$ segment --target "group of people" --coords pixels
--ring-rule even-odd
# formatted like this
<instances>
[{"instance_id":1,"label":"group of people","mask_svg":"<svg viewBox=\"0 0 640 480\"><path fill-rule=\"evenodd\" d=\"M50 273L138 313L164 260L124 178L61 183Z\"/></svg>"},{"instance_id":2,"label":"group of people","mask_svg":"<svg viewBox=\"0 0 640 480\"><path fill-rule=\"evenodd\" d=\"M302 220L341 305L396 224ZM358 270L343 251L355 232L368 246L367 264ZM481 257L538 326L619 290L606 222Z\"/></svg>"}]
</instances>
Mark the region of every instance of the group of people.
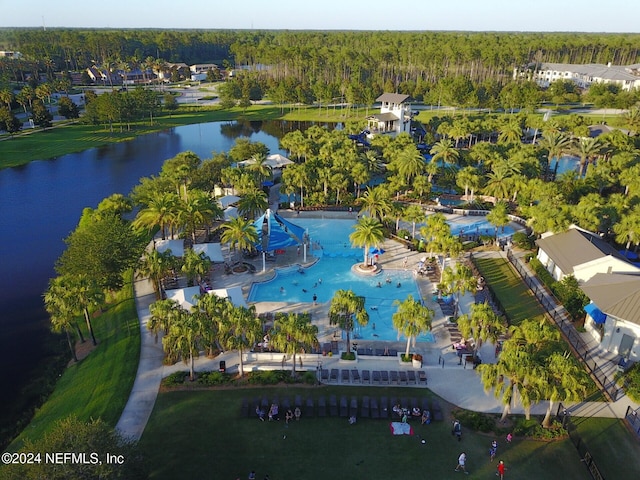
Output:
<instances>
[{"instance_id":1,"label":"group of people","mask_svg":"<svg viewBox=\"0 0 640 480\"><path fill-rule=\"evenodd\" d=\"M455 469L455 471L463 471L466 475L468 472L466 469L466 463L467 457L465 452L462 452L458 458L458 464ZM505 470L506 472L506 467L503 460L500 460L497 465L496 477L498 476L500 480L504 480ZM491 443L490 447L489 452L490 461L493 462L497 454L498 442L494 439ZM510 432L506 437L507 443L511 443L513 437ZM459 426L459 422L455 421L454 424L454 429L455 431L455 426L456 422Z\"/></svg>"},{"instance_id":2,"label":"group of people","mask_svg":"<svg viewBox=\"0 0 640 480\"><path fill-rule=\"evenodd\" d=\"M294 419L298 422L301 416L301 411L299 407L296 407L293 411L289 408L285 414L285 420L288 425L289 421Z\"/></svg>"},{"instance_id":3,"label":"group of people","mask_svg":"<svg viewBox=\"0 0 640 480\"><path fill-rule=\"evenodd\" d=\"M277 403L272 403L267 413L260 405L256 406L256 414L259 420L264 421L266 416L269 421L279 420L279 407ZM295 418L296 422L300 419L301 415L301 411L299 407L295 407L295 409L288 408L285 414L285 420L287 424Z\"/></svg>"}]
</instances>

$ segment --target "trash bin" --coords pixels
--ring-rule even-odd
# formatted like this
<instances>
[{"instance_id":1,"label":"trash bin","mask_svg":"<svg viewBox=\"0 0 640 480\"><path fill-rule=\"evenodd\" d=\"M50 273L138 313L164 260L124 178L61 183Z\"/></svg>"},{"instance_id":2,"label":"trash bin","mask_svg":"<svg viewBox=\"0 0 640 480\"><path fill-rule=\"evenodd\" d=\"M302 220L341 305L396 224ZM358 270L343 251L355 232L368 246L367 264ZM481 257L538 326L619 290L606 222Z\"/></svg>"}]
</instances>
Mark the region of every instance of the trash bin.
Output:
<instances>
[{"instance_id":1,"label":"trash bin","mask_svg":"<svg viewBox=\"0 0 640 480\"><path fill-rule=\"evenodd\" d=\"M219 362L219 372L225 373L226 371L226 360L225 362L224 360Z\"/></svg>"}]
</instances>

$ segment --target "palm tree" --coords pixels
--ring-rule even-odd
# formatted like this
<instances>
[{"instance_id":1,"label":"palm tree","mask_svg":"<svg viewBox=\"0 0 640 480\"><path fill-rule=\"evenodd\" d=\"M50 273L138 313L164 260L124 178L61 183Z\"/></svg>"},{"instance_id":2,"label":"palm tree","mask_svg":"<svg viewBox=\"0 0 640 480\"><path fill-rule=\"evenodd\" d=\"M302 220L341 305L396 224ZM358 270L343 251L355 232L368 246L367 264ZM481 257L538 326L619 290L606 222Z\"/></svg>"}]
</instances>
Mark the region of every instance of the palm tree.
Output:
<instances>
[{"instance_id":1,"label":"palm tree","mask_svg":"<svg viewBox=\"0 0 640 480\"><path fill-rule=\"evenodd\" d=\"M242 197L238 204L238 213L243 216L254 219L260 216L268 209L269 205L267 197L264 191L255 188L243 193Z\"/></svg>"},{"instance_id":2,"label":"palm tree","mask_svg":"<svg viewBox=\"0 0 640 480\"><path fill-rule=\"evenodd\" d=\"M97 344L90 316L89 307L101 305L104 301L104 292L96 280L85 275L71 276L67 285L70 295L75 298L77 309L84 314L84 317L94 346Z\"/></svg>"},{"instance_id":3,"label":"palm tree","mask_svg":"<svg viewBox=\"0 0 640 480\"><path fill-rule=\"evenodd\" d=\"M408 358L411 340L414 340L414 347L416 337L427 332L431 329L431 322L434 315L434 311L424 306L419 302L414 299L411 294L404 301L394 300L393 305L398 307L392 318L394 328L401 334L407 337L407 341L405 353L405 358Z\"/></svg>"},{"instance_id":4,"label":"palm tree","mask_svg":"<svg viewBox=\"0 0 640 480\"><path fill-rule=\"evenodd\" d=\"M228 322L228 328L224 331L222 336L226 348L237 349L239 356L239 374L241 377L244 373L243 368L243 352L245 348L250 348L255 344L262 334L262 324L255 312L255 307L232 306L229 310L226 318Z\"/></svg>"},{"instance_id":5,"label":"palm tree","mask_svg":"<svg viewBox=\"0 0 640 480\"><path fill-rule=\"evenodd\" d=\"M487 214L485 218L495 227L495 235L497 238L497 232L500 227L504 232L504 227L509 224L510 220L508 216L508 206L506 202L501 201L496 203L493 209Z\"/></svg>"},{"instance_id":6,"label":"palm tree","mask_svg":"<svg viewBox=\"0 0 640 480\"><path fill-rule=\"evenodd\" d=\"M548 355L551 345L559 339L559 331L545 321L524 320L519 326L511 327L511 337L504 342L502 351L496 364L482 364L478 368L485 391L494 390L494 395L502 401L503 406L502 421L510 413L512 404L519 400L525 410L526 419L530 419L530 406L537 397L537 377L540 367Z\"/></svg>"},{"instance_id":7,"label":"palm tree","mask_svg":"<svg viewBox=\"0 0 640 480\"><path fill-rule=\"evenodd\" d=\"M582 401L586 395L589 379L583 367L579 365L569 352L561 353L556 352L550 355L544 365L539 371L538 375L534 377L538 379L537 385L541 392L542 398L548 399L548 404L542 426L546 428L551 427L551 413L553 408L554 402L575 402Z\"/></svg>"},{"instance_id":8,"label":"palm tree","mask_svg":"<svg viewBox=\"0 0 640 480\"><path fill-rule=\"evenodd\" d=\"M285 186L292 186L296 185L300 190L300 197L301 207L304 208L304 189L307 184L308 186L308 173L304 164L294 164L289 166L282 172L282 181Z\"/></svg>"},{"instance_id":9,"label":"palm tree","mask_svg":"<svg viewBox=\"0 0 640 480\"><path fill-rule=\"evenodd\" d=\"M424 210L418 205L410 204L404 209L403 216L404 219L412 223L412 237L415 237L415 231L416 223L419 222L424 221L426 218Z\"/></svg>"},{"instance_id":10,"label":"palm tree","mask_svg":"<svg viewBox=\"0 0 640 480\"><path fill-rule=\"evenodd\" d=\"M479 303L471 305L470 314L463 315L457 319L457 324L463 338L472 338L475 340L474 351L474 356L483 343L487 341L496 344L500 336L505 334L507 329L506 323L493 310L490 304L486 303Z\"/></svg>"},{"instance_id":11,"label":"palm tree","mask_svg":"<svg viewBox=\"0 0 640 480\"><path fill-rule=\"evenodd\" d=\"M361 296L357 296L352 290L337 290L331 301L329 309L329 317L330 325L336 325L346 333L346 342L347 352L351 352L350 334L353 330L356 323L365 327L370 319L365 307L365 298Z\"/></svg>"},{"instance_id":12,"label":"palm tree","mask_svg":"<svg viewBox=\"0 0 640 480\"><path fill-rule=\"evenodd\" d=\"M385 189L380 186L372 188L368 187L365 193L359 198L358 202L361 206L361 213L367 213L374 218L381 220L391 211L392 205L389 195L386 189Z\"/></svg>"},{"instance_id":13,"label":"palm tree","mask_svg":"<svg viewBox=\"0 0 640 480\"><path fill-rule=\"evenodd\" d=\"M498 138L498 143L510 143L514 144L516 143L520 143L522 135L522 128L518 119L504 123L500 128L500 132Z\"/></svg>"},{"instance_id":14,"label":"palm tree","mask_svg":"<svg viewBox=\"0 0 640 480\"><path fill-rule=\"evenodd\" d=\"M548 151L547 160L547 169L550 168L553 158L558 159L565 153L571 150L571 139L562 132L558 131L546 131L542 139L538 142L538 146Z\"/></svg>"},{"instance_id":15,"label":"palm tree","mask_svg":"<svg viewBox=\"0 0 640 480\"><path fill-rule=\"evenodd\" d=\"M81 331L77 323L74 319L74 313L73 308L75 299L69 298L69 292L64 283L66 278L62 277L57 277L49 281L49 286L43 296L46 310L50 317L52 331L56 333L65 332L68 344L74 361L78 361L75 348L71 336L71 330L75 328L82 342L85 342Z\"/></svg>"},{"instance_id":16,"label":"palm tree","mask_svg":"<svg viewBox=\"0 0 640 480\"><path fill-rule=\"evenodd\" d=\"M458 171L456 178L456 183L459 187L464 188L465 193L465 197L469 202L473 202L474 191L480 188L481 182L481 177L478 173L478 171L475 167L467 166ZM471 191L471 195L469 198L469 189Z\"/></svg>"},{"instance_id":17,"label":"palm tree","mask_svg":"<svg viewBox=\"0 0 640 480\"><path fill-rule=\"evenodd\" d=\"M246 220L241 217L235 217L222 226L223 232L221 236L221 241L229 243L231 251L249 249L253 249L255 244L258 242L258 234L254 225L250 220Z\"/></svg>"},{"instance_id":18,"label":"palm tree","mask_svg":"<svg viewBox=\"0 0 640 480\"><path fill-rule=\"evenodd\" d=\"M198 322L198 318L180 307L177 311L176 319L169 325L169 329L166 335L162 338L163 347L168 357L173 360L182 359L184 363L189 365L189 377L192 382L195 378L194 368L195 358L199 358L199 352L202 342L201 324Z\"/></svg>"},{"instance_id":19,"label":"palm tree","mask_svg":"<svg viewBox=\"0 0 640 480\"><path fill-rule=\"evenodd\" d=\"M171 325L176 322L181 313L182 308L177 301L170 299L166 299L162 300L159 300L151 304L149 308L150 313L150 317L147 323L147 329L151 331L154 335L155 341L157 343L159 333L167 334Z\"/></svg>"},{"instance_id":20,"label":"palm tree","mask_svg":"<svg viewBox=\"0 0 640 480\"><path fill-rule=\"evenodd\" d=\"M260 187L263 181L271 177L272 171L271 167L266 162L267 158L264 153L256 153L249 159L253 162L247 166L246 169L253 174L257 186Z\"/></svg>"},{"instance_id":21,"label":"palm tree","mask_svg":"<svg viewBox=\"0 0 640 480\"><path fill-rule=\"evenodd\" d=\"M292 355L292 377L295 377L296 359L296 354L305 352L318 344L318 327L312 324L309 314L288 313L279 315L275 319L273 328L271 332L270 341L277 350L281 351L287 355Z\"/></svg>"},{"instance_id":22,"label":"palm tree","mask_svg":"<svg viewBox=\"0 0 640 480\"><path fill-rule=\"evenodd\" d=\"M426 163L425 159L420 152L415 146L409 146L400 153L398 157L398 173L404 178L407 185L411 185L412 181L415 177L420 175L424 172Z\"/></svg>"},{"instance_id":23,"label":"palm tree","mask_svg":"<svg viewBox=\"0 0 640 480\"><path fill-rule=\"evenodd\" d=\"M181 269L187 276L189 286L193 286L194 279L199 283L202 277L208 273L211 266L211 259L203 252L197 253L191 248L185 250L183 258L183 264Z\"/></svg>"},{"instance_id":24,"label":"palm tree","mask_svg":"<svg viewBox=\"0 0 640 480\"><path fill-rule=\"evenodd\" d=\"M141 258L138 265L137 273L139 277L148 277L152 282L157 301L162 298L162 286L161 282L163 278L169 274L176 265L176 257L173 256L170 249L162 253L154 249L145 253Z\"/></svg>"},{"instance_id":25,"label":"palm tree","mask_svg":"<svg viewBox=\"0 0 640 480\"><path fill-rule=\"evenodd\" d=\"M219 340L226 338L228 332L230 323L228 320L233 305L227 298L223 298L213 294L206 293L198 296L197 309L202 315L201 323L206 323L203 329L203 336L204 346L208 349L207 356L213 357L215 347L223 348Z\"/></svg>"},{"instance_id":26,"label":"palm tree","mask_svg":"<svg viewBox=\"0 0 640 480\"><path fill-rule=\"evenodd\" d=\"M453 145L452 141L449 139L443 139L434 144L430 151L433 156L431 162L437 162L437 160L442 159L444 163L452 165L456 164L459 156L459 152Z\"/></svg>"},{"instance_id":27,"label":"palm tree","mask_svg":"<svg viewBox=\"0 0 640 480\"><path fill-rule=\"evenodd\" d=\"M355 231L350 234L349 238L352 245L356 247L364 247L364 254L363 265L364 267L368 266L368 255L370 247L379 247L382 243L384 239L384 234L382 225L376 218L368 217L362 217L354 227Z\"/></svg>"},{"instance_id":28,"label":"palm tree","mask_svg":"<svg viewBox=\"0 0 640 480\"><path fill-rule=\"evenodd\" d=\"M167 227L171 225L177 217L178 211L178 195L172 192L154 192L147 201L145 206L141 208L133 222L134 228L145 228L150 230L159 225L163 241L166 237Z\"/></svg>"},{"instance_id":29,"label":"palm tree","mask_svg":"<svg viewBox=\"0 0 640 480\"><path fill-rule=\"evenodd\" d=\"M442 270L442 278L438 288L440 291L447 295L456 295L454 314L454 318L457 317L459 308L460 299L460 295L464 295L468 291L475 294L477 286L477 282L470 268L461 263L457 263L454 268L448 266Z\"/></svg>"},{"instance_id":30,"label":"palm tree","mask_svg":"<svg viewBox=\"0 0 640 480\"><path fill-rule=\"evenodd\" d=\"M627 253L632 243L636 245L640 244L640 207L636 206L628 213L622 216L619 222L613 225L613 230L616 235L616 241L620 244L625 244L625 253Z\"/></svg>"},{"instance_id":31,"label":"palm tree","mask_svg":"<svg viewBox=\"0 0 640 480\"><path fill-rule=\"evenodd\" d=\"M193 243L196 243L196 232L198 228L205 227L208 231L210 225L214 219L222 217L223 213L217 202L213 201L207 193L199 190L193 190L190 196L179 203L178 220L180 224L191 236Z\"/></svg>"},{"instance_id":32,"label":"palm tree","mask_svg":"<svg viewBox=\"0 0 640 480\"><path fill-rule=\"evenodd\" d=\"M581 137L578 141L574 148L574 153L580 157L580 176L583 177L586 173L587 166L589 162L594 160L601 152L604 146L602 142L597 138L589 138Z\"/></svg>"}]
</instances>

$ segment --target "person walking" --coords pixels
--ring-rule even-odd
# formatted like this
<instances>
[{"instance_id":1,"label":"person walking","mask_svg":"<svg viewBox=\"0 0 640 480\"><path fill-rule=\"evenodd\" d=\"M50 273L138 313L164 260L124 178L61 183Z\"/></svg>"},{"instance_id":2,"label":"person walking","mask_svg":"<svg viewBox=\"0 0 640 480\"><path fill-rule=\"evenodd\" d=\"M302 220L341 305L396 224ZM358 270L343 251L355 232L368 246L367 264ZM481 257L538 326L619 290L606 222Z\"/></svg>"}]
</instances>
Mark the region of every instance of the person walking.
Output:
<instances>
[{"instance_id":1,"label":"person walking","mask_svg":"<svg viewBox=\"0 0 640 480\"><path fill-rule=\"evenodd\" d=\"M496 440L493 440L491 446L489 453L490 455L490 461L493 462L497 453L497 447L498 445Z\"/></svg>"},{"instance_id":2,"label":"person walking","mask_svg":"<svg viewBox=\"0 0 640 480\"><path fill-rule=\"evenodd\" d=\"M468 473L465 466L466 462L466 453L462 452L459 456L458 460L458 464L454 471L462 471L466 474L468 474Z\"/></svg>"},{"instance_id":3,"label":"person walking","mask_svg":"<svg viewBox=\"0 0 640 480\"><path fill-rule=\"evenodd\" d=\"M496 476L498 476L500 480L503 480L506 469L506 468L503 461L501 460L500 460L497 466L497 469Z\"/></svg>"}]
</instances>

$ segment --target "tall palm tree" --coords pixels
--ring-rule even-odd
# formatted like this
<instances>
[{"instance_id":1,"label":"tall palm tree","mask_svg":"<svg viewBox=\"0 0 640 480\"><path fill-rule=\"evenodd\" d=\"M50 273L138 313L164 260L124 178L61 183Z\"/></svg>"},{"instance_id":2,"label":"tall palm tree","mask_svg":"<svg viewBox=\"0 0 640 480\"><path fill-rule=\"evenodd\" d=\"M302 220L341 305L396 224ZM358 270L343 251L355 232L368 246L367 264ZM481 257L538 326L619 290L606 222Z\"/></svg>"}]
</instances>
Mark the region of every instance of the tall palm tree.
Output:
<instances>
[{"instance_id":1,"label":"tall palm tree","mask_svg":"<svg viewBox=\"0 0 640 480\"><path fill-rule=\"evenodd\" d=\"M431 161L436 162L441 159L442 159L445 164L454 165L456 164L459 157L459 153L452 143L451 139L443 139L434 144L430 151L433 156Z\"/></svg>"},{"instance_id":2,"label":"tall palm tree","mask_svg":"<svg viewBox=\"0 0 640 480\"><path fill-rule=\"evenodd\" d=\"M486 303L479 303L471 305L470 313L460 316L457 320L457 324L463 338L472 338L475 340L474 351L474 356L483 343L487 341L496 344L500 336L505 334L507 330L506 322L496 314L490 304Z\"/></svg>"},{"instance_id":3,"label":"tall palm tree","mask_svg":"<svg viewBox=\"0 0 640 480\"><path fill-rule=\"evenodd\" d=\"M485 217L495 228L496 238L497 236L497 232L500 227L504 232L504 227L508 225L510 221L508 214L508 206L506 202L501 201L496 203L489 213Z\"/></svg>"},{"instance_id":4,"label":"tall palm tree","mask_svg":"<svg viewBox=\"0 0 640 480\"><path fill-rule=\"evenodd\" d=\"M459 187L464 188L465 193L465 197L468 201L473 202L474 192L479 188L481 184L481 177L478 173L477 168L471 166L467 166L458 171L456 178L456 183ZM469 198L469 191L471 191L471 194Z\"/></svg>"},{"instance_id":5,"label":"tall palm tree","mask_svg":"<svg viewBox=\"0 0 640 480\"><path fill-rule=\"evenodd\" d=\"M211 266L211 259L203 252L197 253L191 247L185 250L182 261L183 263L181 269L187 276L189 286L193 285L194 279L199 283L203 277L208 273Z\"/></svg>"},{"instance_id":6,"label":"tall palm tree","mask_svg":"<svg viewBox=\"0 0 640 480\"><path fill-rule=\"evenodd\" d=\"M574 153L580 157L580 176L583 177L586 173L588 163L594 160L602 151L604 144L597 138L590 138L580 137L574 147Z\"/></svg>"},{"instance_id":7,"label":"tall palm tree","mask_svg":"<svg viewBox=\"0 0 640 480\"><path fill-rule=\"evenodd\" d=\"M628 251L631 244L640 245L640 207L636 206L629 212L621 217L620 221L613 226L613 230L616 235L616 241L620 244L625 244L625 253Z\"/></svg>"},{"instance_id":8,"label":"tall palm tree","mask_svg":"<svg viewBox=\"0 0 640 480\"><path fill-rule=\"evenodd\" d=\"M356 324L363 326L367 325L369 320L369 316L366 310L364 297L358 296L351 290L347 290L339 289L334 295L331 301L329 309L329 317L330 325L336 325L346 333L346 342L347 352L351 352L350 334L353 330Z\"/></svg>"},{"instance_id":9,"label":"tall palm tree","mask_svg":"<svg viewBox=\"0 0 640 480\"><path fill-rule=\"evenodd\" d=\"M246 220L241 217L235 217L222 226L223 231L221 237L221 241L229 244L232 251L248 249L253 249L258 241L258 234L254 225L250 220Z\"/></svg>"},{"instance_id":10,"label":"tall palm tree","mask_svg":"<svg viewBox=\"0 0 640 480\"><path fill-rule=\"evenodd\" d=\"M312 324L309 314L289 313L278 315L275 320L273 328L270 336L270 341L276 349L288 355L292 355L292 377L295 377L296 371L296 354L309 350L318 344L318 327Z\"/></svg>"},{"instance_id":11,"label":"tall palm tree","mask_svg":"<svg viewBox=\"0 0 640 480\"><path fill-rule=\"evenodd\" d=\"M305 187L309 185L308 182L309 176L306 168L304 164L294 164L289 166L282 172L282 181L285 186L297 186L300 191L300 199L301 207L304 208L304 193Z\"/></svg>"},{"instance_id":12,"label":"tall palm tree","mask_svg":"<svg viewBox=\"0 0 640 480\"><path fill-rule=\"evenodd\" d=\"M253 219L257 218L265 212L269 206L267 197L264 191L255 188L248 191L244 192L238 204L238 213L243 216Z\"/></svg>"},{"instance_id":13,"label":"tall palm tree","mask_svg":"<svg viewBox=\"0 0 640 480\"><path fill-rule=\"evenodd\" d=\"M267 159L266 155L263 153L256 153L249 159L253 162L246 167L245 167L254 177L258 188L261 186L263 181L270 178L272 173L272 170L270 165L266 163Z\"/></svg>"},{"instance_id":14,"label":"tall palm tree","mask_svg":"<svg viewBox=\"0 0 640 480\"><path fill-rule=\"evenodd\" d=\"M168 332L171 325L177 321L183 309L177 301L170 299L166 299L162 300L159 300L151 304L149 308L150 314L150 318L147 324L147 329L154 334L155 341L157 344L158 336L161 332L166 335Z\"/></svg>"},{"instance_id":15,"label":"tall palm tree","mask_svg":"<svg viewBox=\"0 0 640 480\"><path fill-rule=\"evenodd\" d=\"M448 295L452 294L456 296L455 302L454 317L457 317L459 309L460 296L465 294L468 291L475 294L477 285L477 282L470 268L461 263L457 263L454 268L448 266L443 269L441 282L438 286L439 290Z\"/></svg>"},{"instance_id":16,"label":"tall palm tree","mask_svg":"<svg viewBox=\"0 0 640 480\"><path fill-rule=\"evenodd\" d=\"M384 235L382 225L376 218L368 217L362 217L354 227L355 231L350 234L349 238L352 245L356 247L364 247L364 253L363 266L368 266L368 255L370 247L378 247L383 243Z\"/></svg>"},{"instance_id":17,"label":"tall palm tree","mask_svg":"<svg viewBox=\"0 0 640 480\"><path fill-rule=\"evenodd\" d=\"M403 216L404 219L412 223L412 237L415 237L415 231L416 223L419 222L425 221L426 218L424 210L418 205L410 204L404 209Z\"/></svg>"},{"instance_id":18,"label":"tall palm tree","mask_svg":"<svg viewBox=\"0 0 640 480\"><path fill-rule=\"evenodd\" d=\"M398 166L398 173L403 176L407 185L411 185L413 179L424 172L426 163L425 159L418 149L414 146L409 146L400 153L397 160Z\"/></svg>"},{"instance_id":19,"label":"tall palm tree","mask_svg":"<svg viewBox=\"0 0 640 480\"><path fill-rule=\"evenodd\" d=\"M179 199L176 193L170 192L154 192L148 199L138 213L133 223L134 228L145 228L150 230L157 226L160 227L162 240L166 238L167 227L173 224L178 214Z\"/></svg>"},{"instance_id":20,"label":"tall palm tree","mask_svg":"<svg viewBox=\"0 0 640 480\"><path fill-rule=\"evenodd\" d=\"M512 404L518 401L524 406L526 419L530 419L530 407L533 401L538 398L537 385L537 377L540 367L547 357L551 345L559 340L559 332L545 320L539 321L525 320L521 324L510 329L511 337L504 342L502 351L497 363L493 364L486 363L478 366L485 391L493 389L496 398L500 398L503 405L502 420L510 413Z\"/></svg>"},{"instance_id":21,"label":"tall palm tree","mask_svg":"<svg viewBox=\"0 0 640 480\"><path fill-rule=\"evenodd\" d=\"M204 346L208 349L207 354L208 357L213 357L215 348L223 349L221 340L227 337L231 324L228 320L233 305L227 298L223 298L213 294L206 293L198 296L197 309L203 316L201 320L202 323L206 322L206 328L203 328L203 336Z\"/></svg>"},{"instance_id":22,"label":"tall palm tree","mask_svg":"<svg viewBox=\"0 0 640 480\"><path fill-rule=\"evenodd\" d=\"M518 119L506 122L500 127L500 132L498 138L499 143L515 144L521 142L522 132L522 128Z\"/></svg>"},{"instance_id":23,"label":"tall palm tree","mask_svg":"<svg viewBox=\"0 0 640 480\"><path fill-rule=\"evenodd\" d=\"M380 220L391 211L392 205L389 195L386 189L385 189L380 186L372 188L368 187L365 193L360 197L359 202L361 206L361 213L367 213L376 219Z\"/></svg>"},{"instance_id":24,"label":"tall palm tree","mask_svg":"<svg viewBox=\"0 0 640 480\"><path fill-rule=\"evenodd\" d=\"M67 286L71 295L75 297L77 309L83 314L94 346L97 345L89 310L93 306L100 306L104 301L105 297L102 289L96 280L85 275L79 275L77 276L70 276Z\"/></svg>"},{"instance_id":25,"label":"tall palm tree","mask_svg":"<svg viewBox=\"0 0 640 480\"><path fill-rule=\"evenodd\" d=\"M547 428L551 426L551 413L555 402L577 402L581 401L586 397L587 387L589 380L588 376L583 367L577 363L575 359L569 352L563 353L556 352L549 356L537 375L534 377L538 379L537 385L541 392L541 397L548 400L546 412L542 424L543 427Z\"/></svg>"},{"instance_id":26,"label":"tall palm tree","mask_svg":"<svg viewBox=\"0 0 640 480\"><path fill-rule=\"evenodd\" d=\"M191 236L193 243L196 243L196 233L198 228L205 227L208 231L211 224L215 219L222 217L223 213L219 206L207 193L200 190L193 190L190 196L179 203L178 218L179 223Z\"/></svg>"},{"instance_id":27,"label":"tall palm tree","mask_svg":"<svg viewBox=\"0 0 640 480\"><path fill-rule=\"evenodd\" d=\"M162 298L162 286L161 282L163 278L169 274L176 265L176 257L173 256L170 249L162 253L154 249L145 253L139 262L137 270L137 275L142 278L147 277L152 281L156 298L158 300Z\"/></svg>"},{"instance_id":28,"label":"tall palm tree","mask_svg":"<svg viewBox=\"0 0 640 480\"><path fill-rule=\"evenodd\" d=\"M162 339L163 347L168 357L173 360L181 358L185 364L189 365L189 377L192 382L195 378L194 368L195 358L199 358L199 352L202 345L202 337L201 325L198 321L198 317L179 307L175 320L170 324L168 332Z\"/></svg>"},{"instance_id":29,"label":"tall palm tree","mask_svg":"<svg viewBox=\"0 0 640 480\"><path fill-rule=\"evenodd\" d=\"M538 146L543 149L546 149L548 153L547 158L547 169L550 168L553 158L558 159L565 153L569 152L571 149L571 139L561 131L555 131L545 131L542 139L538 142Z\"/></svg>"},{"instance_id":30,"label":"tall palm tree","mask_svg":"<svg viewBox=\"0 0 640 480\"><path fill-rule=\"evenodd\" d=\"M415 338L418 336L427 332L431 329L431 322L434 315L434 311L424 306L419 302L414 299L412 295L409 295L404 301L396 300L392 304L398 307L392 318L393 325L396 330L407 338L405 357L409 356L410 343L413 339L415 346Z\"/></svg>"},{"instance_id":31,"label":"tall palm tree","mask_svg":"<svg viewBox=\"0 0 640 480\"><path fill-rule=\"evenodd\" d=\"M50 280L47 290L43 296L45 304L45 308L50 317L52 331L56 333L65 332L69 348L74 361L78 361L74 344L72 340L71 332L74 327L84 343L84 339L82 333L77 323L74 318L73 303L68 297L68 290L64 287L64 277L58 277Z\"/></svg>"},{"instance_id":32,"label":"tall palm tree","mask_svg":"<svg viewBox=\"0 0 640 480\"><path fill-rule=\"evenodd\" d=\"M251 348L258 340L261 336L262 332L262 325L261 320L257 317L254 306L249 307L237 306L232 306L228 311L227 319L228 325L222 335L224 344L226 348L237 349L239 356L239 376L244 375L243 366L243 353L245 348Z\"/></svg>"}]
</instances>

